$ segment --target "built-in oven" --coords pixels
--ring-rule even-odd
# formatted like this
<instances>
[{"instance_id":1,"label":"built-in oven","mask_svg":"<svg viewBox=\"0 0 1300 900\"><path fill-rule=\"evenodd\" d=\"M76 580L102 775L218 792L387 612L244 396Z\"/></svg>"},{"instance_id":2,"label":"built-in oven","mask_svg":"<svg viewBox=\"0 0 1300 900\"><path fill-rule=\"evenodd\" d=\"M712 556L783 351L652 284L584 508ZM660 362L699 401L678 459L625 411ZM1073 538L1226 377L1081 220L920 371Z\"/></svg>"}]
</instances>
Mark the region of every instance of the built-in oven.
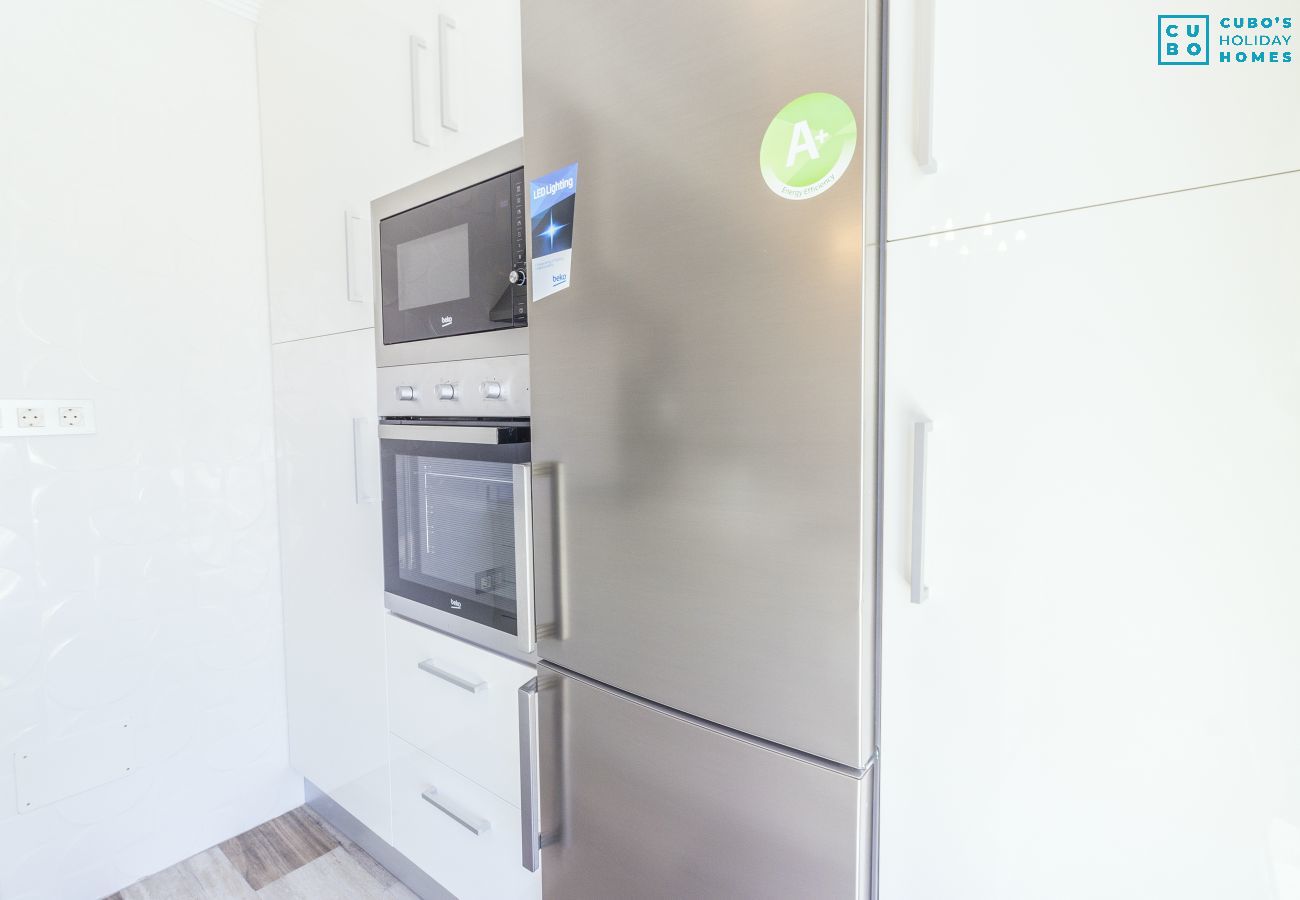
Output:
<instances>
[{"instance_id":1,"label":"built-in oven","mask_svg":"<svg viewBox=\"0 0 1300 900\"><path fill-rule=\"evenodd\" d=\"M384 575L387 608L396 613L517 658L528 658L533 651L529 420L388 418L382 419L379 427L383 492Z\"/></svg>"},{"instance_id":2,"label":"built-in oven","mask_svg":"<svg viewBox=\"0 0 1300 900\"><path fill-rule=\"evenodd\" d=\"M521 142L514 142L374 201L371 206L376 284L376 336L378 363L381 367L480 357L525 354L527 317L525 195Z\"/></svg>"}]
</instances>

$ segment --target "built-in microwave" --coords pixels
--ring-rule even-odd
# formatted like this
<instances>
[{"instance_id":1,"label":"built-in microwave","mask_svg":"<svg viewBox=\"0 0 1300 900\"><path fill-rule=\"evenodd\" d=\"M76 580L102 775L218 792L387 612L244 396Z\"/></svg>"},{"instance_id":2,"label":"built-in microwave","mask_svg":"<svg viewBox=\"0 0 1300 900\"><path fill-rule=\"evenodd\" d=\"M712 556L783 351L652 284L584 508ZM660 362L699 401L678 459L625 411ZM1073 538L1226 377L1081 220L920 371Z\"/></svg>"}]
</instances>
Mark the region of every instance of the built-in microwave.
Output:
<instances>
[{"instance_id":1,"label":"built-in microwave","mask_svg":"<svg viewBox=\"0 0 1300 900\"><path fill-rule=\"evenodd\" d=\"M525 196L521 142L511 143L371 203L376 288L375 319L378 365L389 366L527 353L526 331L527 319Z\"/></svg>"}]
</instances>

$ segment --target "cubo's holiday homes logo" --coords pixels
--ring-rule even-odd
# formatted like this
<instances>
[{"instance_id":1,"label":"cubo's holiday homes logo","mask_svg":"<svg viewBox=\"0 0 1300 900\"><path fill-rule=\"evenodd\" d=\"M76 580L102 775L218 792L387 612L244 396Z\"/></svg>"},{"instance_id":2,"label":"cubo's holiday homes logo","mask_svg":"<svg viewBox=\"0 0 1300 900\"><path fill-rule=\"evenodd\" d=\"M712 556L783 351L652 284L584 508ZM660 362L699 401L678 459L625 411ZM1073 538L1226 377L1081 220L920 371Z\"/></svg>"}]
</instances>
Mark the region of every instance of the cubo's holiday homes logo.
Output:
<instances>
[{"instance_id":1,"label":"cubo's holiday homes logo","mask_svg":"<svg viewBox=\"0 0 1300 900\"><path fill-rule=\"evenodd\" d=\"M1290 64L1293 59L1293 21L1291 17L1267 16L1224 16L1213 18L1208 15L1159 15L1158 20L1158 64L1164 66L1207 66L1214 62L1222 64Z\"/></svg>"}]
</instances>

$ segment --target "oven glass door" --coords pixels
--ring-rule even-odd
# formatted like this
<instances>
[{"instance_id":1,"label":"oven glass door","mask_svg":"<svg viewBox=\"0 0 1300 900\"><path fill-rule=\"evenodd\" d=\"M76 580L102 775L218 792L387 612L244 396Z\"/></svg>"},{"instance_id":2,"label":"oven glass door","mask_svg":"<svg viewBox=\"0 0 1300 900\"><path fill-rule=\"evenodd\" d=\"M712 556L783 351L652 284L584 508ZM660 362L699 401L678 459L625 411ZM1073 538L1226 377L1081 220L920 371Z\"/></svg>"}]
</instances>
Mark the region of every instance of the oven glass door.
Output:
<instances>
[{"instance_id":1,"label":"oven glass door","mask_svg":"<svg viewBox=\"0 0 1300 900\"><path fill-rule=\"evenodd\" d=\"M522 169L489 180L382 220L380 224L380 253L382 338L385 345L508 328L526 323L526 290L509 279L513 269L522 269L522 228Z\"/></svg>"},{"instance_id":2,"label":"oven glass door","mask_svg":"<svg viewBox=\"0 0 1300 900\"><path fill-rule=\"evenodd\" d=\"M517 516L521 513L521 478L527 478L528 443L491 445L415 440L382 439L385 579L385 591L457 618L513 636L517 634L521 548L516 545Z\"/></svg>"}]
</instances>

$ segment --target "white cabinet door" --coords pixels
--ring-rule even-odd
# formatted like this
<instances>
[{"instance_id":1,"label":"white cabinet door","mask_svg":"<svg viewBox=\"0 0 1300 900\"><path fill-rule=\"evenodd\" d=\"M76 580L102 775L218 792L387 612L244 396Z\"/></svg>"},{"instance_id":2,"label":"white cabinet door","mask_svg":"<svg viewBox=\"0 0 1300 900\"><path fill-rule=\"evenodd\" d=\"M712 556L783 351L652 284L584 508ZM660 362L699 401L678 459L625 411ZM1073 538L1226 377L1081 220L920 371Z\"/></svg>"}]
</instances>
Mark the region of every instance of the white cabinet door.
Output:
<instances>
[{"instance_id":1,"label":"white cabinet door","mask_svg":"<svg viewBox=\"0 0 1300 900\"><path fill-rule=\"evenodd\" d=\"M522 134L518 1L495 0L485 3L394 0L284 0L264 7L259 24L258 55L272 337L279 342L367 327L373 323L369 262L369 231L364 222L354 224L351 248L345 223L347 213L366 218L371 200L517 138ZM413 53L412 40L425 49Z\"/></svg>"},{"instance_id":2,"label":"white cabinet door","mask_svg":"<svg viewBox=\"0 0 1300 900\"><path fill-rule=\"evenodd\" d=\"M279 344L273 348L280 523L291 765L379 835L391 841L387 759L387 716L379 474L372 330Z\"/></svg>"},{"instance_id":3,"label":"white cabinet door","mask_svg":"<svg viewBox=\"0 0 1300 900\"><path fill-rule=\"evenodd\" d=\"M1085 4L904 0L891 4L889 40L889 237L893 239L1300 169L1300 117L1294 114L1300 83L1300 1L1288 0L1266 9L1218 8L1208 17L1210 64L1202 66L1157 65L1159 15L1191 11L1156 0L1102 0ZM1293 63L1220 62L1221 45L1219 39L1272 37L1291 39L1288 46L1244 49L1293 53ZM1291 27L1249 28L1250 17L1292 17ZM929 174L921 161L932 156L938 168ZM1233 28L1233 17L1243 18L1243 28Z\"/></svg>"},{"instance_id":4,"label":"white cabinet door","mask_svg":"<svg viewBox=\"0 0 1300 900\"><path fill-rule=\"evenodd\" d=\"M1294 251L1300 244L1300 175L1288 175L889 245L884 548L881 896L914 900L1151 900L1260 900L1294 895L1300 874L1300 315ZM910 603L913 424L932 419L924 528L926 601Z\"/></svg>"}]
</instances>

